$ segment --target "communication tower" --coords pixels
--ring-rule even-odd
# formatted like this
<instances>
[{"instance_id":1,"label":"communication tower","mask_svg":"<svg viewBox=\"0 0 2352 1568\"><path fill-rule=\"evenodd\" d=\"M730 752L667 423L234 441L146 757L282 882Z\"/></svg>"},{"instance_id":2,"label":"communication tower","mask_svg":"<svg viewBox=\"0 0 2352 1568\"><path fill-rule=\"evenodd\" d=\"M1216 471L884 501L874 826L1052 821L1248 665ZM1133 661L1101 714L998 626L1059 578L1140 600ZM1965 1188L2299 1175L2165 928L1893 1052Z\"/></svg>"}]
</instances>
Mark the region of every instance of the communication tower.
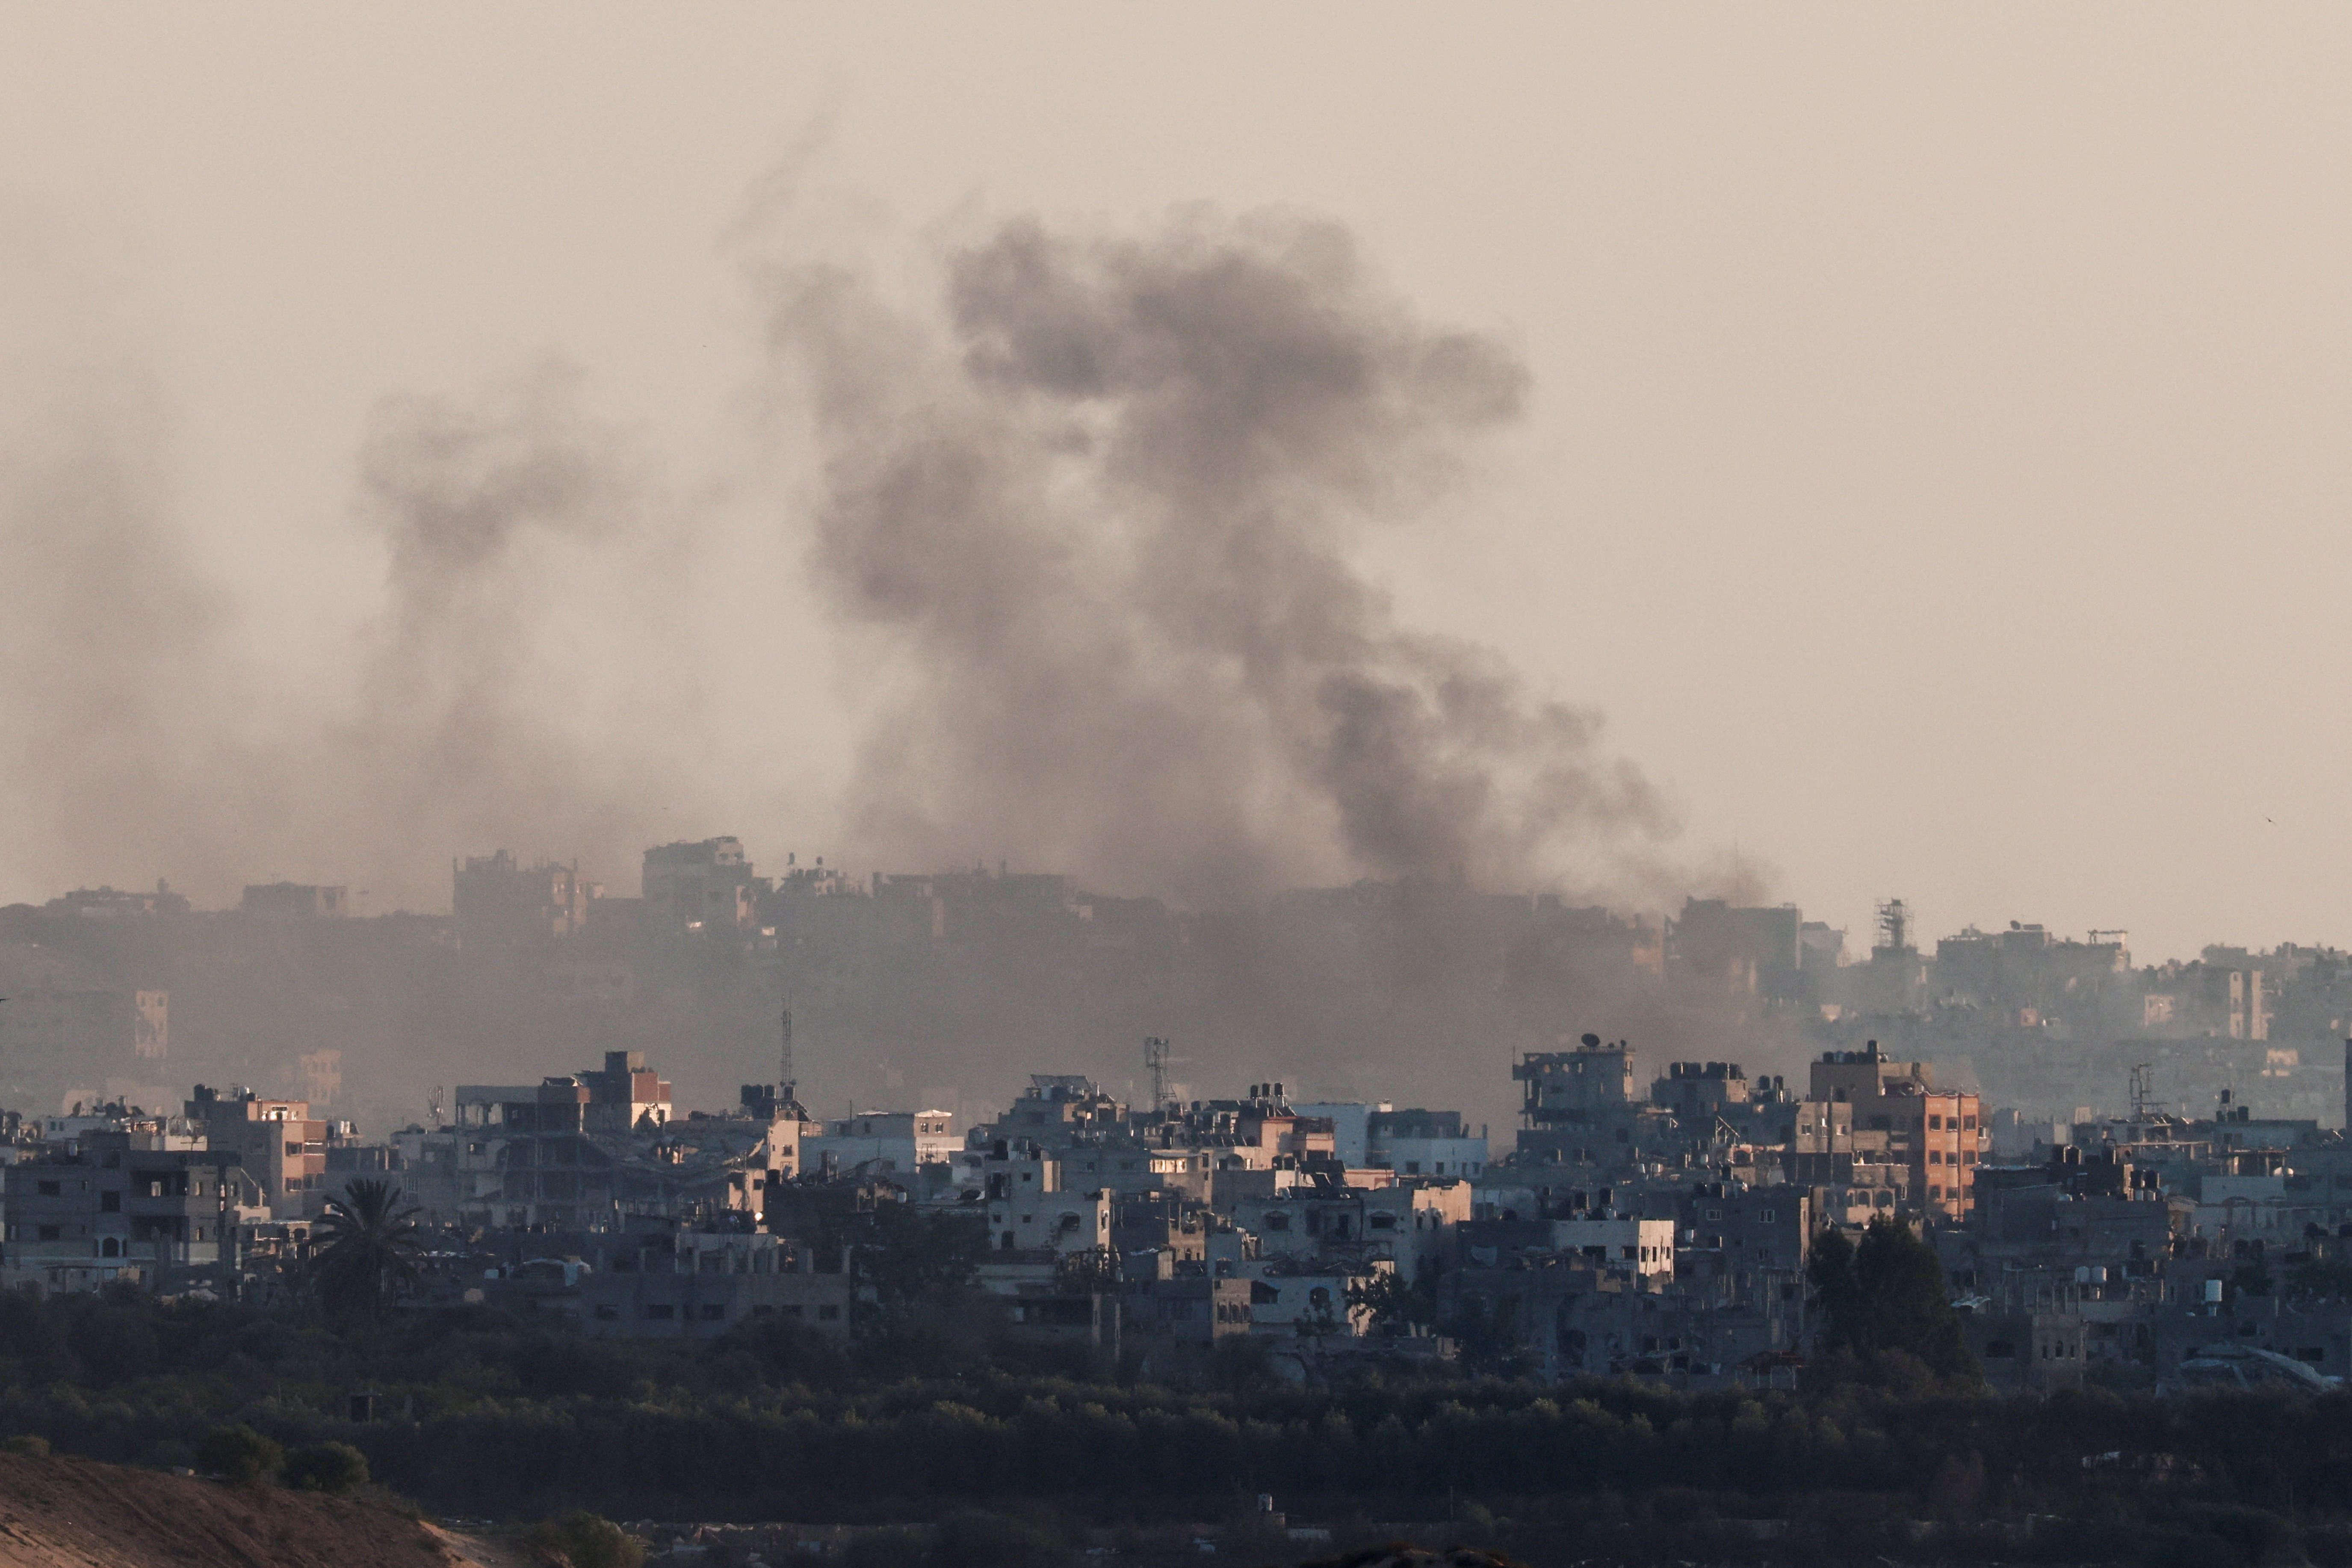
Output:
<instances>
[{"instance_id":1,"label":"communication tower","mask_svg":"<svg viewBox=\"0 0 2352 1568\"><path fill-rule=\"evenodd\" d=\"M1152 1110L1156 1112L1165 1109L1168 1101L1167 1087L1168 1068L1172 1058L1169 1040L1160 1037L1148 1037L1145 1041L1145 1060L1150 1082Z\"/></svg>"}]
</instances>

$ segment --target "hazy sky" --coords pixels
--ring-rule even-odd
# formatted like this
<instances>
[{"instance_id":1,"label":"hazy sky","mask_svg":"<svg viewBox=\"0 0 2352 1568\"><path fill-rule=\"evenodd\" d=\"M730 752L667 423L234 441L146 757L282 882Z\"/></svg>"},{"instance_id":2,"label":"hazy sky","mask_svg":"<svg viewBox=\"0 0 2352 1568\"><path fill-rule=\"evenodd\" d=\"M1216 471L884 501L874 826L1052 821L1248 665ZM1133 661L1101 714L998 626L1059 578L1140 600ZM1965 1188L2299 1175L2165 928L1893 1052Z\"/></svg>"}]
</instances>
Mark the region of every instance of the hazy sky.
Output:
<instances>
[{"instance_id":1,"label":"hazy sky","mask_svg":"<svg viewBox=\"0 0 2352 1568\"><path fill-rule=\"evenodd\" d=\"M2352 764L2337 679L2352 480L2352 14L2337 6L1391 6L1348 5L0 7L0 422L30 442L60 405L94 407L157 532L122 532L123 568L200 584L173 625L221 626L257 691L425 630L477 637L499 607L397 597L400 532L366 456L488 399L509 430L549 422L627 494L652 545L530 607L577 700L649 744L611 787L652 792L626 832L742 833L756 858L823 851L836 831L863 671L813 605L791 521L807 483L764 408L756 224L781 166L809 190L793 247L855 247L882 269L1005 217L1119 232L1197 202L1334 219L1419 316L1498 337L1533 373L1527 409L1432 518L1373 537L1369 563L1411 624L1499 646L1545 690L1607 714L1609 737L1679 808L1688 859L1738 852L1788 898L1864 939L1874 898L1907 896L1930 933L2012 919L2131 930L2139 957L2189 956L2202 942L2352 941ZM18 752L0 849L0 900L173 871L145 848L59 850ZM23 635L1 638L0 721L53 748L104 716L64 710ZM54 573L18 529L3 616L69 598L88 624L124 614L103 572ZM632 638L690 650L691 690L666 704ZM317 842L244 874L359 881ZM297 811L303 783L278 779L239 809ZM729 531L671 526L688 514L785 521ZM142 720L170 730L173 706L238 702L210 686ZM420 845L427 869L486 841ZM569 510L563 538L604 526Z\"/></svg>"}]
</instances>

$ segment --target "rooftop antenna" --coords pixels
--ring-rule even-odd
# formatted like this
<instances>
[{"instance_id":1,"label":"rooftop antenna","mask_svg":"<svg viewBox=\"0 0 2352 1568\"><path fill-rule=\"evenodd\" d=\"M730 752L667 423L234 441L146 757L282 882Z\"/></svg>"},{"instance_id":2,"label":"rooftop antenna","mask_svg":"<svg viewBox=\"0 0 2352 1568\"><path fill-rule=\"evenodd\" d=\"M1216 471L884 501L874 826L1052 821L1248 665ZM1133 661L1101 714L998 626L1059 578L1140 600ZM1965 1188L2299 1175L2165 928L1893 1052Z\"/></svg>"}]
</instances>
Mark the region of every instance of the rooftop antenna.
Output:
<instances>
[{"instance_id":1,"label":"rooftop antenna","mask_svg":"<svg viewBox=\"0 0 2352 1568\"><path fill-rule=\"evenodd\" d=\"M2153 1063L2141 1063L2130 1068L2130 1094L2133 1121L2144 1121L2151 1114L2162 1111L2165 1103L2153 1096Z\"/></svg>"},{"instance_id":2,"label":"rooftop antenna","mask_svg":"<svg viewBox=\"0 0 2352 1568\"><path fill-rule=\"evenodd\" d=\"M1150 1078L1153 1111L1164 1110L1168 1102L1167 1083L1168 1066L1171 1058L1169 1040L1160 1037L1148 1037L1145 1041L1145 1061Z\"/></svg>"},{"instance_id":3,"label":"rooftop antenna","mask_svg":"<svg viewBox=\"0 0 2352 1568\"><path fill-rule=\"evenodd\" d=\"M788 1100L796 1098L796 1081L793 1038L793 1019L787 992L781 1016L780 1087L782 1098Z\"/></svg>"},{"instance_id":4,"label":"rooftop antenna","mask_svg":"<svg viewBox=\"0 0 2352 1568\"><path fill-rule=\"evenodd\" d=\"M444 1089L436 1085L431 1089L428 1098L428 1113L433 1128L437 1131L444 1125Z\"/></svg>"}]
</instances>

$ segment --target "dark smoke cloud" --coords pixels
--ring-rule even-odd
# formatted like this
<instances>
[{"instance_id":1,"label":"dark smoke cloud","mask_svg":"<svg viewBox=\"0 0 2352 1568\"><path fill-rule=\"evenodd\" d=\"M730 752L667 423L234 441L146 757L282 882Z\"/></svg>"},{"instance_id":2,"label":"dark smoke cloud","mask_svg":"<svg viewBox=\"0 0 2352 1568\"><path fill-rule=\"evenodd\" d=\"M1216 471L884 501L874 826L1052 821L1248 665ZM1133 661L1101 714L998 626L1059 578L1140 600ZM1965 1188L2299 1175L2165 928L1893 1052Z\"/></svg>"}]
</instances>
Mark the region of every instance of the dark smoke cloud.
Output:
<instances>
[{"instance_id":1,"label":"dark smoke cloud","mask_svg":"<svg viewBox=\"0 0 2352 1568\"><path fill-rule=\"evenodd\" d=\"M1202 907L1366 875L1655 896L1668 816L1640 773L1607 752L1592 713L1547 700L1490 648L1409 628L1357 560L1369 531L1412 515L1464 480L1481 437L1511 422L1528 394L1525 368L1498 342L1423 322L1370 276L1343 229L1319 223L1192 216L1139 237L1078 235L1017 221L946 256L911 307L887 295L877 268L798 266L771 274L772 345L806 378L823 478L807 561L866 701L841 847L874 866L919 869L999 858ZM554 361L467 397L387 397L358 437L352 518L383 563L378 595L331 639L206 574L175 504L169 414L105 300L69 300L0 238L0 264L20 305L0 312L13 374L0 389L0 551L16 608L0 627L9 882L18 894L163 874L217 900L273 874L373 889L369 909L445 907L446 856L499 847L588 860L626 889L645 844L728 830L770 845L821 839L825 824L745 818L801 766L791 742L724 742L726 691L704 668L770 646L754 629L717 623L697 590L760 554L713 513L677 504L639 440L593 416L581 373Z\"/></svg>"},{"instance_id":2,"label":"dark smoke cloud","mask_svg":"<svg viewBox=\"0 0 2352 1568\"><path fill-rule=\"evenodd\" d=\"M1528 373L1494 340L1426 325L1369 277L1345 231L1325 223L1193 217L1139 238L1074 236L1018 220L947 258L941 311L894 307L861 272L810 266L776 273L773 342L807 377L826 468L814 574L838 614L877 636L876 683L888 693L861 753L852 810L857 837L893 863L930 866L1000 857L1076 873L1106 890L1160 892L1202 905L1353 877L1465 879L1494 886L1619 881L1672 826L1641 773L1602 750L1593 713L1539 698L1493 649L1410 630L1353 559L1366 529L1423 506L1461 476L1473 440L1519 413Z\"/></svg>"}]
</instances>

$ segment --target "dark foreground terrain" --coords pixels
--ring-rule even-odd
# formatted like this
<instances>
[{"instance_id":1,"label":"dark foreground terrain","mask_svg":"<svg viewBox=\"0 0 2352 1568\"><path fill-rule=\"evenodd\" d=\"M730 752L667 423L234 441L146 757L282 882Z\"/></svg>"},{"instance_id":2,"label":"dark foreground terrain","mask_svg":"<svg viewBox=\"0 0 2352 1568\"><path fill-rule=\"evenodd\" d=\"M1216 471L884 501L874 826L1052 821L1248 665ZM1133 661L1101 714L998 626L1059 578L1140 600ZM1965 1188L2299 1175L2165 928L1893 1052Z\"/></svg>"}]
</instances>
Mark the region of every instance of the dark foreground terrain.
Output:
<instances>
[{"instance_id":1,"label":"dark foreground terrain","mask_svg":"<svg viewBox=\"0 0 2352 1568\"><path fill-rule=\"evenodd\" d=\"M74 1458L0 1455L0 1563L13 1568L456 1568L470 1560L463 1545L383 1500L342 1499L272 1488L246 1487Z\"/></svg>"},{"instance_id":2,"label":"dark foreground terrain","mask_svg":"<svg viewBox=\"0 0 2352 1568\"><path fill-rule=\"evenodd\" d=\"M1395 1538L1493 1548L1530 1564L1900 1561L2154 1563L2192 1568L2352 1564L2352 1394L2209 1393L2171 1400L2093 1389L2008 1398L1895 1352L1816 1363L1800 1390L1687 1393L1623 1379L1549 1385L1505 1375L1429 1377L1372 1369L1308 1387L1272 1379L1242 1339L1183 1388L910 1322L831 1345L776 1330L706 1342L604 1342L472 1310L336 1332L306 1309L160 1301L135 1295L0 1299L0 1438L134 1468L107 1473L70 1460L7 1459L5 1546L29 1562L141 1562L139 1541L171 1542L173 1563L426 1564L449 1547L386 1502L339 1501L267 1481L250 1494L172 1475L235 1428L290 1456L355 1450L374 1486L428 1512L522 1527L584 1510L610 1520L667 1522L641 1534L657 1552L683 1540L705 1568L792 1556L857 1568L936 1568L981 1557L1011 1568L1221 1561L1253 1568L1332 1556ZM359 1392L373 1394L373 1419L350 1419Z\"/></svg>"}]
</instances>

